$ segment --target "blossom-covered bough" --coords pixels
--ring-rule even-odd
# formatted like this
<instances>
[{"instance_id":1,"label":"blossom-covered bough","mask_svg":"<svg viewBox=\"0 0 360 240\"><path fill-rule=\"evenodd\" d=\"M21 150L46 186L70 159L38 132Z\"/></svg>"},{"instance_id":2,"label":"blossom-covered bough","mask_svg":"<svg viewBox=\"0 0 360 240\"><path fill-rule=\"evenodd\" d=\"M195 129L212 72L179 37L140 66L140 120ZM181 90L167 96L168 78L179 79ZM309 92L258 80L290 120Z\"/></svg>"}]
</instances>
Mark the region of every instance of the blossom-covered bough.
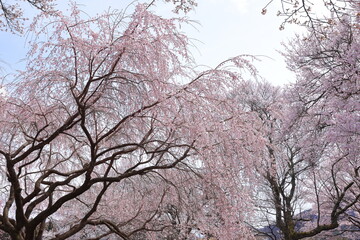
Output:
<instances>
[{"instance_id":1,"label":"blossom-covered bough","mask_svg":"<svg viewBox=\"0 0 360 240\"><path fill-rule=\"evenodd\" d=\"M0 0L0 30L10 31L10 32L19 34L23 33L24 29L24 23L27 18L24 15L23 10L20 5L21 0L17 2L13 1L9 3L9 1ZM54 0L23 0L29 5L38 10L44 13L50 14L54 12L53 5Z\"/></svg>"},{"instance_id":2,"label":"blossom-covered bough","mask_svg":"<svg viewBox=\"0 0 360 240\"><path fill-rule=\"evenodd\" d=\"M16 81L6 84L6 94L0 98L1 109L0 162L1 172L0 229L8 233L12 239L167 239L212 236L223 239L252 239L252 235L243 222L250 206L251 187L245 181L253 181L249 166L257 162L256 154L263 144L261 124L257 124L257 117L250 112L243 111L231 97L229 93L243 84L243 76L254 77L257 71L251 65L252 58L248 56L235 57L221 63L217 68L198 73L193 70L194 65L188 50L189 40L177 28L187 20L177 19L164 19L149 12L146 5L138 5L132 16L121 12L111 12L91 18L83 18L80 10L74 5L69 18L59 12L51 16L44 14L37 18L31 29L34 36L26 70L18 74Z\"/></svg>"},{"instance_id":3,"label":"blossom-covered bough","mask_svg":"<svg viewBox=\"0 0 360 240\"><path fill-rule=\"evenodd\" d=\"M277 0L279 1L272 0L268 0L262 10L262 14L266 14L268 7L277 4L278 2L280 6L278 10L277 15L283 18L283 21L280 26L280 30L284 29L286 24L296 24L304 26L311 28L313 32L317 32L317 27L328 23L329 20L332 21L331 19L340 19L345 16L349 14L348 10L352 9L356 5L358 5L358 1L354 0L287 0Z\"/></svg>"}]
</instances>

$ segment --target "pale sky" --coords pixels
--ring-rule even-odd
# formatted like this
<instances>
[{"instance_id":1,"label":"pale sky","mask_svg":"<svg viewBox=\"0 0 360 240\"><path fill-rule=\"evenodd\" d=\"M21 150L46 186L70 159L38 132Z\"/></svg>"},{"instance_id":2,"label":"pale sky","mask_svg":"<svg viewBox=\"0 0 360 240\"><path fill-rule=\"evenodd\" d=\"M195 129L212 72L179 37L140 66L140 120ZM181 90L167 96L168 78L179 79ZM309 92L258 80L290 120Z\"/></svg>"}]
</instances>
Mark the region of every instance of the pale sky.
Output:
<instances>
[{"instance_id":1,"label":"pale sky","mask_svg":"<svg viewBox=\"0 0 360 240\"><path fill-rule=\"evenodd\" d=\"M286 42L293 36L295 31L299 31L300 27L287 26L282 32L279 29L282 19L276 15L278 8L275 4L271 5L266 15L262 15L261 11L268 1L264 0L198 0L198 5L195 10L189 13L187 17L200 23L195 28L191 27L186 27L182 30L186 32L190 38L195 39L197 50L193 51L197 64L214 67L220 62L230 57L243 54L248 54L260 56L261 62L255 63L261 74L265 79L277 85L286 83L294 80L295 76L287 70L284 62L281 56L277 51L283 49L281 42ZM28 47L25 43L25 37L21 37L0 31L0 64L3 73L14 71L22 67L21 59L24 59ZM77 2L82 5L82 9L90 15L99 13L110 8L125 8L131 1L127 0L102 0L100 6L98 0L81 0ZM153 10L165 16L176 16L171 11L174 5L159 2ZM66 6L64 0L59 7L62 8Z\"/></svg>"}]
</instances>

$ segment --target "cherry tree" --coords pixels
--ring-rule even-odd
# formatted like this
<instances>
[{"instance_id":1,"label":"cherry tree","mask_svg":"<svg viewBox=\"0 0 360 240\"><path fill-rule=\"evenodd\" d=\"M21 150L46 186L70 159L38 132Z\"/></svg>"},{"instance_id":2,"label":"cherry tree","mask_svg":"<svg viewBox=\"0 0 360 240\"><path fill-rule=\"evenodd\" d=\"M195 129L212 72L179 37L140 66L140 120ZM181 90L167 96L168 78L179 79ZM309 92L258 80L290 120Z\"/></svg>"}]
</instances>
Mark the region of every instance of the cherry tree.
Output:
<instances>
[{"instance_id":1,"label":"cherry tree","mask_svg":"<svg viewBox=\"0 0 360 240\"><path fill-rule=\"evenodd\" d=\"M327 137L330 129L318 126L319 122L316 115L303 112L304 104L298 100L299 89L291 87L281 88L272 86L266 82L255 82L243 88L242 94L238 94L237 98L245 110L257 113L265 129L264 136L267 140L261 155L263 162L258 166L254 166L261 182L255 186L254 199L256 203L256 213L253 220L248 221L260 235L271 239L304 239L316 236L322 237L331 236L336 231L342 231L342 236L351 236L359 216L356 210L360 195L359 180L354 167L353 159L339 154L339 147ZM358 146L352 145L353 150L358 150ZM339 230L339 225L343 227Z\"/></svg>"},{"instance_id":2,"label":"cherry tree","mask_svg":"<svg viewBox=\"0 0 360 240\"><path fill-rule=\"evenodd\" d=\"M351 207L357 203L359 198L359 153L360 149L358 145L360 133L359 104L359 40L359 15L360 5L354 3L353 8L349 10L347 15L339 20L331 21L326 25L319 27L317 36L313 35L305 36L305 40L298 36L293 48L289 48L288 62L291 68L299 72L299 80L295 87L298 101L303 106L301 111L314 118L319 129L324 130L324 140L329 143L333 160L330 164L329 173L333 178L333 186L330 192L333 196L341 197L350 205L345 205ZM341 205L342 211L348 208Z\"/></svg>"},{"instance_id":3,"label":"cherry tree","mask_svg":"<svg viewBox=\"0 0 360 240\"><path fill-rule=\"evenodd\" d=\"M268 109L265 122L269 129L268 138L273 139L273 144L268 147L269 169L261 169L266 183L260 189L258 197L260 201L259 208L260 212L273 227L263 229L263 233L272 239L301 239L318 235L324 236L328 231L336 229L346 220L348 224L357 225L359 217L358 206L360 197L359 158L360 123L359 114L359 46L359 5L353 5L341 19L332 18L325 24L317 26L315 33L312 25L307 35L298 37L287 45L287 51L285 55L290 69L297 73L297 82L286 89L281 101L287 106L277 116ZM264 114L259 100L255 102L260 114ZM311 211L303 211L310 207Z\"/></svg>"},{"instance_id":4,"label":"cherry tree","mask_svg":"<svg viewBox=\"0 0 360 240\"><path fill-rule=\"evenodd\" d=\"M252 56L235 57L221 63L215 68L200 72L195 71L189 48L189 40L179 29L180 24L187 24L185 19L165 19L148 12L148 5L138 5L133 14L127 16L125 12L110 12L91 18L85 18L77 7L73 5L70 17L58 12L52 15L43 14L37 17L31 29L34 35L26 69L18 74L15 80L5 86L6 90L0 99L1 110L0 121L2 128L0 139L1 195L0 204L0 229L6 232L14 239L169 239L211 236L221 239L253 239L250 231L243 223L251 208L251 182L256 182L251 173L252 166L257 162L257 154L266 140L261 137L263 129L257 115L240 107L230 93L244 85L244 77L254 77L257 71L251 66Z\"/></svg>"}]
</instances>

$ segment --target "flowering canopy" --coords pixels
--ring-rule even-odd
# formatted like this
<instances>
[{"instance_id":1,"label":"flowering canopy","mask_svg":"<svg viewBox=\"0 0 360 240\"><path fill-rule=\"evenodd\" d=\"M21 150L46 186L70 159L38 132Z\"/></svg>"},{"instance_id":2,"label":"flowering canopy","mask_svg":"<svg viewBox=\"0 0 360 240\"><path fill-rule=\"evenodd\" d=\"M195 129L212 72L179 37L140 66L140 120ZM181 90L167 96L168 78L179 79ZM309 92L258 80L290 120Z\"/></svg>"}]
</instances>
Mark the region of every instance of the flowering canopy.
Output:
<instances>
[{"instance_id":1,"label":"flowering canopy","mask_svg":"<svg viewBox=\"0 0 360 240\"><path fill-rule=\"evenodd\" d=\"M178 26L187 22L182 19L164 19L148 11L146 5L138 5L134 13L129 16L122 12L112 12L86 19L81 16L81 12L75 5L69 17L59 13L54 16L40 15L32 26L35 36L26 70L20 73L17 81L7 85L7 96L1 99L1 116L0 157L1 167L7 174L1 178L7 192L2 195L0 204L2 211L0 228L9 233L13 239L68 239L112 237L126 239L137 239L182 236L217 236L223 239L252 238L242 221L247 212L238 209L249 209L250 188L246 180L240 181L248 165L256 162L256 149L261 147L264 142L258 133L263 131L254 115L239 108L229 93L243 84L242 76L256 76L256 71L251 64L252 58L248 56L236 57L223 62L216 68L196 74L188 48L189 40L184 34L178 31Z\"/></svg>"}]
</instances>

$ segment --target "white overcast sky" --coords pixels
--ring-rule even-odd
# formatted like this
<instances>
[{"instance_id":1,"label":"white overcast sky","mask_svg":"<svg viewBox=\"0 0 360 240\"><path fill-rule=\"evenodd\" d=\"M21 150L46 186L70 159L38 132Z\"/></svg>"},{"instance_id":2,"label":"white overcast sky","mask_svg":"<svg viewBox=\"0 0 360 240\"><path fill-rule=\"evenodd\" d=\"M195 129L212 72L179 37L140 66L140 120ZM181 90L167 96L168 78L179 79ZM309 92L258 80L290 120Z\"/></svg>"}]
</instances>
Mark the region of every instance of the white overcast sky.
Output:
<instances>
[{"instance_id":1,"label":"white overcast sky","mask_svg":"<svg viewBox=\"0 0 360 240\"><path fill-rule=\"evenodd\" d=\"M288 26L281 32L279 28L282 18L275 16L279 6L275 3L270 6L266 15L261 15L261 10L266 4L268 0L198 0L198 6L193 11L188 14L188 18L200 22L196 29L189 27L183 29L195 41L198 50L194 51L194 55L198 64L214 67L220 62L230 57L243 54L248 54L260 56L261 62L255 63L261 74L265 79L278 85L293 81L295 77L292 73L288 71L282 57L277 51L283 49L281 42L286 42L293 36L295 31L300 31L299 27ZM0 32L0 64L3 73L15 71L23 66L22 60L25 56L28 47L25 42L25 38L13 35L8 33ZM109 8L124 8L132 1L126 0L79 0L78 3L82 5L82 9L90 15L100 13ZM176 16L171 11L174 5L168 4L164 4L159 1L154 9L160 14L167 16ZM65 1L61 1L61 7L64 7Z\"/></svg>"}]
</instances>

